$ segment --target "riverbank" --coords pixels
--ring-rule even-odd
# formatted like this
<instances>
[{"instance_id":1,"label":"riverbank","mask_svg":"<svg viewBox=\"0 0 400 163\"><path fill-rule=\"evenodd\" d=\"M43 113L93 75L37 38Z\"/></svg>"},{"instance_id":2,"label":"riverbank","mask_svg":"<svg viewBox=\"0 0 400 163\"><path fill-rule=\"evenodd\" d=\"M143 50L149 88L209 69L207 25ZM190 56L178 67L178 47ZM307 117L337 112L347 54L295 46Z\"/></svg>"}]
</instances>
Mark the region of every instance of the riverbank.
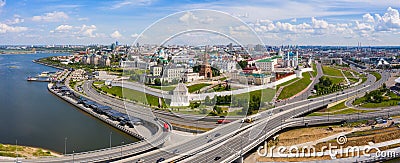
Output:
<instances>
[{"instance_id":1,"label":"riverbank","mask_svg":"<svg viewBox=\"0 0 400 163\"><path fill-rule=\"evenodd\" d=\"M62 157L63 155L59 153L46 149L34 147L26 146L14 145L4 144L0 144L0 154L1 160L15 160L18 155L18 158L29 159L35 159L43 157Z\"/></svg>"},{"instance_id":2,"label":"riverbank","mask_svg":"<svg viewBox=\"0 0 400 163\"><path fill-rule=\"evenodd\" d=\"M38 60L32 60L33 63L35 63L50 67L55 68L60 70L64 70L65 68L52 65L41 62L40 59L36 59Z\"/></svg>"},{"instance_id":3,"label":"riverbank","mask_svg":"<svg viewBox=\"0 0 400 163\"><path fill-rule=\"evenodd\" d=\"M53 84L51 83L49 83L47 88L48 88L49 91L60 98L73 105L77 108L83 111L100 120L121 131L138 139L142 140L146 139L144 137L136 133L134 129L128 129L109 119L101 115L96 113L90 109L86 108L82 105L79 105L78 102L68 97L64 96L61 95L52 89Z\"/></svg>"}]
</instances>

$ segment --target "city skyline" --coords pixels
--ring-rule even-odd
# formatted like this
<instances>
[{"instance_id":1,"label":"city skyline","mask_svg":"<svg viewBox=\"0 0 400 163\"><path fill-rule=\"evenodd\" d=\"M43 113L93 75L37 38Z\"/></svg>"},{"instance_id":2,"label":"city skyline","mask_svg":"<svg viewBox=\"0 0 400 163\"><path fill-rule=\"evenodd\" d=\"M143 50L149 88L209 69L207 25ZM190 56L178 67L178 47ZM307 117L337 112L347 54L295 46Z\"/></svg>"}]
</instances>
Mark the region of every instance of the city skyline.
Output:
<instances>
[{"instance_id":1,"label":"city skyline","mask_svg":"<svg viewBox=\"0 0 400 163\"><path fill-rule=\"evenodd\" d=\"M0 44L24 44L28 45L47 44L108 44L117 40L122 44L133 44L140 33L154 22L168 15L186 10L201 9L209 9L221 11L243 20L260 37L264 44L273 45L291 44L296 45L341 45L356 46L360 42L365 46L397 45L400 40L400 18L399 14L400 4L393 0L375 2L371 0L363 1L336 0L328 3L319 0L293 1L278 2L274 1L252 1L245 4L239 1L183 1L135 0L103 1L61 1L57 0L35 1L11 1L1 0L0 5L0 35L1 39ZM187 12L180 18L188 18L195 21L197 16ZM241 26L231 26L231 32L241 31ZM214 20L210 19L207 23L212 24Z\"/></svg>"}]
</instances>

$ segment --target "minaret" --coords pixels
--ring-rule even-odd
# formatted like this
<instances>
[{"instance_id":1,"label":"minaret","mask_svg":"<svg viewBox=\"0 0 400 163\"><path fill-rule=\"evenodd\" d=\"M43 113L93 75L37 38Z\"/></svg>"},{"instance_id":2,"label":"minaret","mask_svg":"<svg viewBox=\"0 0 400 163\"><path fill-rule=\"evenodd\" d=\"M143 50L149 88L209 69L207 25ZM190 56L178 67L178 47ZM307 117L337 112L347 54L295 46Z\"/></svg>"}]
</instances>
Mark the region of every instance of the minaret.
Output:
<instances>
[{"instance_id":1,"label":"minaret","mask_svg":"<svg viewBox=\"0 0 400 163\"><path fill-rule=\"evenodd\" d=\"M293 67L297 67L299 62L299 61L298 57L299 58L298 54L298 50L296 51L296 55L295 66Z\"/></svg>"}]
</instances>

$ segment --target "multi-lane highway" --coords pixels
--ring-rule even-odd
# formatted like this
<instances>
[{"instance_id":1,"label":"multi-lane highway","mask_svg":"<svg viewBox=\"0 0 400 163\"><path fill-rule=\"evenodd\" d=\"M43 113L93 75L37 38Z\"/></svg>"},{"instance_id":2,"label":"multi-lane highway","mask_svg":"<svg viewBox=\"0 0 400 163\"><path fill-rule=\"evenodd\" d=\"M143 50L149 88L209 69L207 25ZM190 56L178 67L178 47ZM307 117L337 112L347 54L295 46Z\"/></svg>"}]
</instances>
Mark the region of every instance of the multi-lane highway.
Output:
<instances>
[{"instance_id":1,"label":"multi-lane highway","mask_svg":"<svg viewBox=\"0 0 400 163\"><path fill-rule=\"evenodd\" d=\"M219 118L214 117L214 118L210 117L196 116L186 115L157 110L152 109L138 104L136 104L111 97L107 95L102 94L96 91L92 86L93 81L89 81L84 83L83 88L84 92L90 97L92 97L103 104L104 104L125 112L125 109L132 111L131 116L138 117L145 115L151 116L153 119L157 117L164 119L172 123L174 123L187 126L191 126L201 128L207 128L211 129L218 126L217 121ZM238 117L233 117L230 119L234 120L238 119Z\"/></svg>"},{"instance_id":2,"label":"multi-lane highway","mask_svg":"<svg viewBox=\"0 0 400 163\"><path fill-rule=\"evenodd\" d=\"M317 98L310 100L305 100L282 106L285 111L268 118L264 115L266 119L260 122L255 126L239 135L232 137L231 139L219 144L220 148L211 149L199 155L194 156L190 160L190 162L208 162L210 158L214 159L217 157L221 157L220 159L230 162L237 158L241 157L246 152L254 147L276 132L285 127L284 125L289 122L288 119L290 118L299 116L318 108L322 107L330 103L348 98L349 97L362 94L365 92L379 88L383 82L389 78L389 73L383 73L381 81L375 82L375 77L371 75L368 75L368 79L366 83L355 87L346 91ZM322 119L320 123L329 123L334 122L338 119L332 119L335 117L327 116ZM359 117L359 115L353 115L347 117ZM379 114L369 114L371 117ZM320 119L320 117L311 117L314 119ZM228 158L233 155L238 157ZM304 121L302 125L308 122ZM220 150L224 148L229 150ZM298 104L295 106L292 104ZM383 113L387 115L387 112Z\"/></svg>"},{"instance_id":3,"label":"multi-lane highway","mask_svg":"<svg viewBox=\"0 0 400 163\"><path fill-rule=\"evenodd\" d=\"M229 139L234 138L240 133L246 133L250 136L255 136L254 140L263 134L251 134L259 132L258 133L271 131L280 125L284 124L285 120L307 113L333 102L341 100L356 95L360 95L369 90L377 89L383 82L388 79L388 74L384 73L381 80L375 83L375 77L371 75L368 75L368 79L366 83L360 85L336 94L332 94L308 100L304 100L277 107L271 110L260 113L264 120L261 120L252 124L242 124L239 120L231 123L225 126L219 127L203 135L177 145L166 148L162 150L158 150L148 153L130 158L122 161L132 161L143 160L151 162L156 161L161 158L165 159L180 160L184 160L188 158L192 159L196 162L201 162L203 157L208 159L218 154L220 149L212 150L204 154L198 154L198 153L219 145L228 147L234 151L241 151L243 145L244 147L243 141L239 139L235 141ZM246 127L258 125L261 127L253 128L250 130L245 130ZM232 154L231 152L230 154L219 156L223 160ZM179 151L180 155L172 154L172 151ZM233 147L228 146L231 144L237 145ZM327 120L330 120L328 115ZM198 157L201 160L197 160Z\"/></svg>"}]
</instances>

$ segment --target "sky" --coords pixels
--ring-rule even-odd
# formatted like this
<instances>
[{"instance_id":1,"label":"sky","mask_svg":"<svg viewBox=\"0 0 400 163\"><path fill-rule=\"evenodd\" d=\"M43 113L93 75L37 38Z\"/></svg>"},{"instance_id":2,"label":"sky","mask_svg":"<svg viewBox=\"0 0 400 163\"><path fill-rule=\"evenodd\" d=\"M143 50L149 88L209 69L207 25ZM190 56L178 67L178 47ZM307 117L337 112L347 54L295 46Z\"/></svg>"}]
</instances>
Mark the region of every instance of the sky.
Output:
<instances>
[{"instance_id":1,"label":"sky","mask_svg":"<svg viewBox=\"0 0 400 163\"><path fill-rule=\"evenodd\" d=\"M399 14L400 0L250 0L242 1L228 0L129 0L11 0L0 0L0 45L32 45L70 44L74 45L107 44L117 41L123 44L133 44L136 39L151 33L153 38L166 33L172 35L180 30L186 30L190 27L205 29L209 27L225 36L237 36L244 30L255 33L262 43L269 45L335 45L355 46L360 42L363 46L400 45L400 18ZM207 14L196 12L197 9L208 9L213 10ZM223 16L219 16L217 11L221 11ZM222 19L228 15L233 18ZM155 44L163 41L156 39ZM242 39L244 45L248 43ZM187 26L188 28L183 28L179 26ZM191 26L196 23L201 25ZM163 30L171 30L164 33ZM198 35L190 35L195 38ZM216 28L225 28L220 30Z\"/></svg>"}]
</instances>

